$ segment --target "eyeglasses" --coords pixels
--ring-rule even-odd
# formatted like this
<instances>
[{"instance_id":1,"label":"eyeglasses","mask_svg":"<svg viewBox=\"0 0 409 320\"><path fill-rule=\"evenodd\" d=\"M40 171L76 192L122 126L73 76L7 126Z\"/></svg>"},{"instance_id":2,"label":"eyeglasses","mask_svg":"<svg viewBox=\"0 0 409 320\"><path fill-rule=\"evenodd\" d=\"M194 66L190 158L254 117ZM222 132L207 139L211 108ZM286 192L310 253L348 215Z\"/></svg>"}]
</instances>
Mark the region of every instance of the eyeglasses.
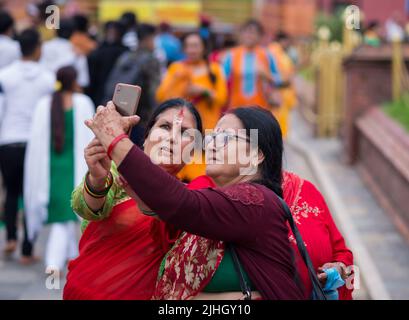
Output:
<instances>
[{"instance_id":1,"label":"eyeglasses","mask_svg":"<svg viewBox=\"0 0 409 320\"><path fill-rule=\"evenodd\" d=\"M246 137L239 136L231 133L225 132L214 132L216 133L207 134L204 138L204 147L207 148L210 143L213 142L216 149L221 149L225 147L226 147L230 140L234 138L237 139L242 139L246 141L250 140Z\"/></svg>"}]
</instances>

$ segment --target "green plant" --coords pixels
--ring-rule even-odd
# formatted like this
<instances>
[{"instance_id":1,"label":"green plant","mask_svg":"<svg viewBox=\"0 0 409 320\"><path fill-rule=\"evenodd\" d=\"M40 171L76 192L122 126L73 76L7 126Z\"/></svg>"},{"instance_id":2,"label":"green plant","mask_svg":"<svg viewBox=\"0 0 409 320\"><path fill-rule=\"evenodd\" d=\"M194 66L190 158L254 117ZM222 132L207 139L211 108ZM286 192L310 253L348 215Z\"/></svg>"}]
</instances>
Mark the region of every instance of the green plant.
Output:
<instances>
[{"instance_id":1,"label":"green plant","mask_svg":"<svg viewBox=\"0 0 409 320\"><path fill-rule=\"evenodd\" d=\"M330 15L323 13L318 14L317 18L315 20L315 27L317 31L320 27L321 27L325 26L329 28L331 35L330 41L335 41L342 42L343 36L343 25L342 10L338 10L335 14Z\"/></svg>"},{"instance_id":2,"label":"green plant","mask_svg":"<svg viewBox=\"0 0 409 320\"><path fill-rule=\"evenodd\" d=\"M409 131L409 93L405 93L407 94L404 94L401 100L396 102L392 102L386 103L384 109L385 113L402 125L406 130L408 133Z\"/></svg>"}]
</instances>

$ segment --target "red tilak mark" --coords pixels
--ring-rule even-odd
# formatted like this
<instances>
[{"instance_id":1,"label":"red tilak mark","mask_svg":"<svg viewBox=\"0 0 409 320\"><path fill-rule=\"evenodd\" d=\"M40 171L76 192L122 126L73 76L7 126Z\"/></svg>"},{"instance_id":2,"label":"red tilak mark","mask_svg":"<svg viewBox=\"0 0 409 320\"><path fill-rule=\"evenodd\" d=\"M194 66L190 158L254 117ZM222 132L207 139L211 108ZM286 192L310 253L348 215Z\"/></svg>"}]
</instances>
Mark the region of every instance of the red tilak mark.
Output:
<instances>
[{"instance_id":1,"label":"red tilak mark","mask_svg":"<svg viewBox=\"0 0 409 320\"><path fill-rule=\"evenodd\" d=\"M183 119L184 115L184 109L183 106L179 112L178 117Z\"/></svg>"}]
</instances>

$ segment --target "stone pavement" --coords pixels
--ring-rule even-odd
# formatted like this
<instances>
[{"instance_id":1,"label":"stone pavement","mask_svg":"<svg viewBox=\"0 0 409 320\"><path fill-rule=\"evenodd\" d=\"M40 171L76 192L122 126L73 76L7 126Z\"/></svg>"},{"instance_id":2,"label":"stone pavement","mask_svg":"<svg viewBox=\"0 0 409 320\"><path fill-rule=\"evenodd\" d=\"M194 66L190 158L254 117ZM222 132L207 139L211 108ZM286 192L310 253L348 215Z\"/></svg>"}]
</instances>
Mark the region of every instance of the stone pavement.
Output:
<instances>
[{"instance_id":1,"label":"stone pavement","mask_svg":"<svg viewBox=\"0 0 409 320\"><path fill-rule=\"evenodd\" d=\"M14 255L14 256L6 260L2 255L0 258L0 300L58 300L62 299L62 290L65 282L63 278L59 284L60 289L47 289L46 285L46 281L49 275L45 273L43 262L39 262L30 266L24 266L19 263L20 252L18 250ZM45 228L41 234L35 246L35 255L43 258L45 249L48 232L48 228ZM5 232L3 227L0 231L0 249L4 247ZM55 283L55 287L57 287L57 283Z\"/></svg>"}]
</instances>

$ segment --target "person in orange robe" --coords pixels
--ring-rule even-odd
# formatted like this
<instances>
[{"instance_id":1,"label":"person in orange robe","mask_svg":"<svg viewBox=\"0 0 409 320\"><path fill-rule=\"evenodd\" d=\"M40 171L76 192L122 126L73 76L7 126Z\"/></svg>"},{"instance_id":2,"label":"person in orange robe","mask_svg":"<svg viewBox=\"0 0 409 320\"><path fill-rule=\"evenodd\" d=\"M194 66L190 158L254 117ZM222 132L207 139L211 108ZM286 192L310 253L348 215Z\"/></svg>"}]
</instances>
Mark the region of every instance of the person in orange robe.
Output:
<instances>
[{"instance_id":1,"label":"person in orange robe","mask_svg":"<svg viewBox=\"0 0 409 320\"><path fill-rule=\"evenodd\" d=\"M168 69L160 85L157 90L156 99L161 102L171 98L180 97L184 98L192 102L198 110L202 118L204 129L212 129L216 124L227 101L227 83L222 69L220 65L216 63L209 63L207 59L205 42L198 33L190 33L185 38L183 43L186 59L171 64ZM186 166L179 175L182 180L189 181L205 173L205 165L203 159L195 159L192 163Z\"/></svg>"},{"instance_id":2,"label":"person in orange robe","mask_svg":"<svg viewBox=\"0 0 409 320\"><path fill-rule=\"evenodd\" d=\"M223 63L224 70L229 83L229 108L234 108L252 105L256 105L269 110L278 103L279 97L277 90L274 89L274 85L279 86L282 80L274 58L265 47L261 46L260 44L264 31L262 25L256 20L253 19L246 22L242 27L240 32L241 36L241 45L232 49L227 53Z\"/></svg>"}]
</instances>

